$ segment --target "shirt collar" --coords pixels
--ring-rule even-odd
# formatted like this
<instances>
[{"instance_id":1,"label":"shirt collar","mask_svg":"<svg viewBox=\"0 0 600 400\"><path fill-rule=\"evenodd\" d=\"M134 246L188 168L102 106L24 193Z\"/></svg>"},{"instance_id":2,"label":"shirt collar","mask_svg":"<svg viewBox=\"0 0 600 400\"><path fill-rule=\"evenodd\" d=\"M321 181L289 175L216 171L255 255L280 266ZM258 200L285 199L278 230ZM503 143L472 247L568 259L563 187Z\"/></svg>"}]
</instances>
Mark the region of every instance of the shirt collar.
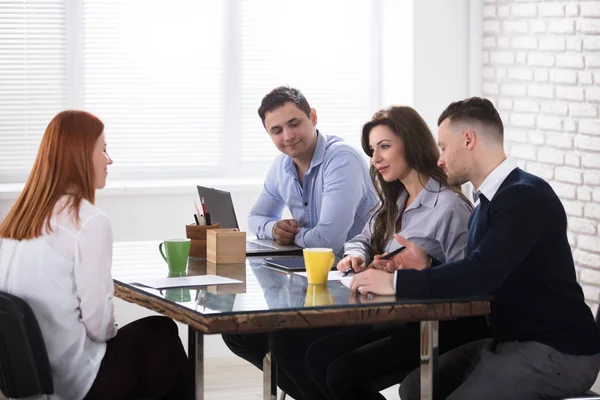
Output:
<instances>
[{"instance_id":1,"label":"shirt collar","mask_svg":"<svg viewBox=\"0 0 600 400\"><path fill-rule=\"evenodd\" d=\"M317 129L317 141L315 149L312 157L310 166L306 173L308 175L313 168L319 165L323 162L325 156L325 152L327 147L327 136L321 133ZM292 158L286 155L286 171L294 175L296 174L295 164Z\"/></svg>"},{"instance_id":2,"label":"shirt collar","mask_svg":"<svg viewBox=\"0 0 600 400\"><path fill-rule=\"evenodd\" d=\"M430 178L424 188L419 194L415 200L405 211L413 208L417 208L421 205L425 206L429 208L434 208L437 203L438 197L442 187L440 183L434 179ZM399 207L403 207L407 197L408 193L405 189L400 197L399 196L398 203Z\"/></svg>"},{"instance_id":3,"label":"shirt collar","mask_svg":"<svg viewBox=\"0 0 600 400\"><path fill-rule=\"evenodd\" d=\"M501 185L507 177L513 170L517 168L516 162L512 159L507 158L492 171L485 179L479 188L474 194L478 199L479 194L483 194L489 202L491 201Z\"/></svg>"}]
</instances>

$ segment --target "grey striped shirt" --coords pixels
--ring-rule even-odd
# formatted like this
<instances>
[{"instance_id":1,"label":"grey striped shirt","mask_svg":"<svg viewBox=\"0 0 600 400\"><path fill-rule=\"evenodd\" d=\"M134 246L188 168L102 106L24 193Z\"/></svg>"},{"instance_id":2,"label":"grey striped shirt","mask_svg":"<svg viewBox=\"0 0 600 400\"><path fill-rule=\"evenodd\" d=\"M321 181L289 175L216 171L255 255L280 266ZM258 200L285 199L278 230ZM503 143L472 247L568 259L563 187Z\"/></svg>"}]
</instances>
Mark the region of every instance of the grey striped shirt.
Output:
<instances>
[{"instance_id":1,"label":"grey striped shirt","mask_svg":"<svg viewBox=\"0 0 600 400\"><path fill-rule=\"evenodd\" d=\"M428 254L441 262L459 260L465 257L468 232L468 222L472 209L472 205L450 190L444 188L435 179L431 178L412 204L402 213L402 225L399 233L407 239L417 243L426 250ZM344 247L344 255L357 255L364 259L367 266L372 260L373 256L371 252L371 236L373 225L372 219L365 227L361 233L346 243ZM392 237L386 246L386 252L392 251L400 246ZM396 202L400 211L404 205L408 194L406 190Z\"/></svg>"}]
</instances>

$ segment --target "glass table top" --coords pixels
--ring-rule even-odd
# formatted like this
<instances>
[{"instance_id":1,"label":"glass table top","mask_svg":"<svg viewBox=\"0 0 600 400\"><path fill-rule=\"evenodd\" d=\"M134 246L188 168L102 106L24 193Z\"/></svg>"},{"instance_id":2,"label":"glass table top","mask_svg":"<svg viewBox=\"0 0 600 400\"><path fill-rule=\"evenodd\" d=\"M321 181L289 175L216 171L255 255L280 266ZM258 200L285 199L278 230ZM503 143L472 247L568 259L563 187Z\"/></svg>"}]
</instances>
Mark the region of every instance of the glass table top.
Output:
<instances>
[{"instance_id":1,"label":"glass table top","mask_svg":"<svg viewBox=\"0 0 600 400\"><path fill-rule=\"evenodd\" d=\"M131 289L145 293L153 297L162 298L202 314L229 314L283 311L303 309L318 309L352 307L362 307L366 305L415 304L432 304L452 302L467 302L477 300L490 300L485 296L455 299L410 299L391 296L363 295L354 294L340 281L330 281L325 285L309 285L305 276L274 269L263 264L264 257L247 257L246 262L237 264L214 264L198 258L189 258L186 275L214 274L239 280L243 283L189 288L177 288L158 290L130 284L142 278L164 278L169 276L168 266L158 251L159 241L145 241L143 242L119 242L114 244L112 274L115 281Z\"/></svg>"}]
</instances>

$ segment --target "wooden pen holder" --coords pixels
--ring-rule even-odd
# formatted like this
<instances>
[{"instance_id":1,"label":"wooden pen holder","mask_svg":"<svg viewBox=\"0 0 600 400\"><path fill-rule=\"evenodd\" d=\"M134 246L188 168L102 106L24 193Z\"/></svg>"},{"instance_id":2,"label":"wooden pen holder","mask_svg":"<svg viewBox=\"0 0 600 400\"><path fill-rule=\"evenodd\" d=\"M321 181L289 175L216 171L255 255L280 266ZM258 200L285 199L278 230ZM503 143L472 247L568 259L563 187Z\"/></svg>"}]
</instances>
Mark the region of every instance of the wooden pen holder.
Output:
<instances>
[{"instance_id":1,"label":"wooden pen holder","mask_svg":"<svg viewBox=\"0 0 600 400\"><path fill-rule=\"evenodd\" d=\"M221 264L244 263L246 259L246 233L238 231L234 229L217 229L215 230L208 230L206 235L207 261L216 264Z\"/></svg>"},{"instance_id":2,"label":"wooden pen holder","mask_svg":"<svg viewBox=\"0 0 600 400\"><path fill-rule=\"evenodd\" d=\"M221 224L217 224L207 225L186 225L186 237L192 240L190 246L189 257L207 258L207 231L213 229L219 229Z\"/></svg>"}]
</instances>

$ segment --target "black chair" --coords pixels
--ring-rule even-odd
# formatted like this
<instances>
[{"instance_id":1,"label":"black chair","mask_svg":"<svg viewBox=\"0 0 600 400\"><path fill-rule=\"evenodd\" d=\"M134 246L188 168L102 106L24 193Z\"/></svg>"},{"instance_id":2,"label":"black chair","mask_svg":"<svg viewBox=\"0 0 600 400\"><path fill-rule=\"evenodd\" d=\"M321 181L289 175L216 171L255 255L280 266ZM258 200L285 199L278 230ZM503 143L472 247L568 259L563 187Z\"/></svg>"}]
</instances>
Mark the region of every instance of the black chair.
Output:
<instances>
[{"instance_id":1,"label":"black chair","mask_svg":"<svg viewBox=\"0 0 600 400\"><path fill-rule=\"evenodd\" d=\"M47 400L54 391L51 369L43 337L37 320L30 306L20 298L0 291L0 391L9 398L22 398L39 395L43 395Z\"/></svg>"}]
</instances>

